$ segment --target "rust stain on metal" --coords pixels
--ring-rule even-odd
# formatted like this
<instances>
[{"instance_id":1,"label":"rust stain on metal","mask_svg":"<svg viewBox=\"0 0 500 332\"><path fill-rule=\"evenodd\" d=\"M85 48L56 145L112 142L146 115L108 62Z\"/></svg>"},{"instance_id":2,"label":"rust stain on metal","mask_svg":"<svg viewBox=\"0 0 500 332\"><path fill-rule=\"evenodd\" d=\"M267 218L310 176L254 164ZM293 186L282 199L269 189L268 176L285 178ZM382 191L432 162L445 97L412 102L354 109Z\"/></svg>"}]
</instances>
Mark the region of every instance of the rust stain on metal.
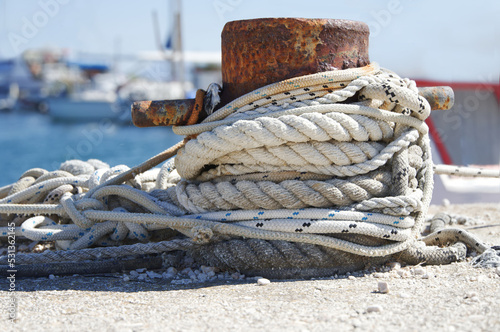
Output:
<instances>
[{"instance_id":1,"label":"rust stain on metal","mask_svg":"<svg viewBox=\"0 0 500 332\"><path fill-rule=\"evenodd\" d=\"M192 113L195 103L195 99L185 99L183 100L173 100L151 101L140 101L132 103L132 119L135 126L140 127L162 126L179 125L186 125Z\"/></svg>"},{"instance_id":2,"label":"rust stain on metal","mask_svg":"<svg viewBox=\"0 0 500 332\"><path fill-rule=\"evenodd\" d=\"M206 91L199 89L196 91L195 102L191 111L191 114L188 119L185 125L193 125L199 122L200 122L207 116L205 112L204 113L203 104Z\"/></svg>"},{"instance_id":3,"label":"rust stain on metal","mask_svg":"<svg viewBox=\"0 0 500 332\"><path fill-rule=\"evenodd\" d=\"M197 91L195 99L173 100L151 101L140 101L132 103L132 119L135 126L140 127L162 126L185 125L190 125L195 124L201 121L207 116L203 109L203 99L205 95L205 91L201 89Z\"/></svg>"},{"instance_id":4,"label":"rust stain on metal","mask_svg":"<svg viewBox=\"0 0 500 332\"><path fill-rule=\"evenodd\" d=\"M345 20L322 19L276 18L266 18L228 22L225 26L222 33L222 75L224 88L221 97L221 106L249 92L266 85L291 78L326 71L364 66L369 64L368 45L369 28L365 23Z\"/></svg>"},{"instance_id":5,"label":"rust stain on metal","mask_svg":"<svg viewBox=\"0 0 500 332\"><path fill-rule=\"evenodd\" d=\"M418 88L419 94L423 97L428 101L430 105L432 110L446 110L451 109L454 104L454 93L451 87L445 86L440 86L436 87L422 87Z\"/></svg>"}]
</instances>

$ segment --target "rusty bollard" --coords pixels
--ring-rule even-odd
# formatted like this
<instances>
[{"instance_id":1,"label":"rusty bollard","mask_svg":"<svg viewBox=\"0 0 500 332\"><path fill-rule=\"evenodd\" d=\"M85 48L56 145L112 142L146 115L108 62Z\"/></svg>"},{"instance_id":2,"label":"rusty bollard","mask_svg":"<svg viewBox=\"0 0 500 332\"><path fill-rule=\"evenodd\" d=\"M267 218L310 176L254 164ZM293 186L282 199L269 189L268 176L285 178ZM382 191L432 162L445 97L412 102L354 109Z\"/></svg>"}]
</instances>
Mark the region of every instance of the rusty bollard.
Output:
<instances>
[{"instance_id":1,"label":"rusty bollard","mask_svg":"<svg viewBox=\"0 0 500 332\"><path fill-rule=\"evenodd\" d=\"M346 20L323 19L276 18L267 18L227 22L222 33L222 72L223 86L220 107L249 92L269 84L291 78L325 71L338 70L365 66L370 64L368 50L369 29L366 23ZM132 117L134 125L138 127L186 125L198 123L206 117L202 106L203 92L199 90L195 99L152 101L143 101L132 103ZM419 93L428 100L432 110L452 108L454 97L452 89L448 87L419 88Z\"/></svg>"}]
</instances>

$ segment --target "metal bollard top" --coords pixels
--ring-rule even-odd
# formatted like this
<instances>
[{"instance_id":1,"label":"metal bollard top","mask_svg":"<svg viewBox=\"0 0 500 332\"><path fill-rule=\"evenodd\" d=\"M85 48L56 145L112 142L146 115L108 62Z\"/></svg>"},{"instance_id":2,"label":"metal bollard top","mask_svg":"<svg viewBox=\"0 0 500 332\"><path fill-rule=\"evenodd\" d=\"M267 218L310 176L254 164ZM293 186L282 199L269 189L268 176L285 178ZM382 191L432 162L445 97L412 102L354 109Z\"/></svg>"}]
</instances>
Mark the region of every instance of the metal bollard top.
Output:
<instances>
[{"instance_id":1,"label":"metal bollard top","mask_svg":"<svg viewBox=\"0 0 500 332\"><path fill-rule=\"evenodd\" d=\"M367 66L370 62L368 50L369 38L369 28L365 23L356 21L332 19L276 18L265 18L227 22L222 31L222 69L223 91L221 95L221 105L225 104L251 91L267 85L294 77L307 75L319 72Z\"/></svg>"}]
</instances>

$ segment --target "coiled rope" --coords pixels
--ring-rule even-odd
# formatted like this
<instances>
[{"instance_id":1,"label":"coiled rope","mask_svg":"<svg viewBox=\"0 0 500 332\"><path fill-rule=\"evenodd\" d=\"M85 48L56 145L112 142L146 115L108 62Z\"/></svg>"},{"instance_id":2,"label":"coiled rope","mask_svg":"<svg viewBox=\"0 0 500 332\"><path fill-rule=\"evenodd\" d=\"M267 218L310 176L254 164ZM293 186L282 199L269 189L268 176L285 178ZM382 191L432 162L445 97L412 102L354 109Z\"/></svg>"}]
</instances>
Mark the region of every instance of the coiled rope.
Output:
<instances>
[{"instance_id":1,"label":"coiled rope","mask_svg":"<svg viewBox=\"0 0 500 332\"><path fill-rule=\"evenodd\" d=\"M132 254L194 249L201 256L217 256L216 262L235 268L243 266L248 270L273 269L274 265L287 270L299 265L298 247L316 269L336 266L343 252L349 255L342 263L359 269L354 257L387 257L398 253L408 261L446 262L464 256L454 247L447 250L422 246L436 243L421 238L420 233L432 195L433 171L448 174L499 177L498 172L432 165L427 126L424 121L430 114L430 104L419 95L415 82L371 64L366 67L320 73L287 80L258 89L222 107L199 124L174 128L174 132L189 138L131 170L123 165L112 168L97 160L64 162L58 171L50 172L40 169L29 170L14 184L0 188L1 237L14 231L16 236L36 241L54 241L62 251L17 255L17 264L29 264L128 256ZM163 229L173 229L193 240L166 238L159 242L150 240ZM218 88L211 86L205 100L218 102ZM478 243L462 232L455 240ZM176 155L160 169L151 168ZM473 247L480 252L488 248L482 244ZM1 256L0 264L6 264L8 256ZM207 102L207 111L215 108Z\"/></svg>"}]
</instances>

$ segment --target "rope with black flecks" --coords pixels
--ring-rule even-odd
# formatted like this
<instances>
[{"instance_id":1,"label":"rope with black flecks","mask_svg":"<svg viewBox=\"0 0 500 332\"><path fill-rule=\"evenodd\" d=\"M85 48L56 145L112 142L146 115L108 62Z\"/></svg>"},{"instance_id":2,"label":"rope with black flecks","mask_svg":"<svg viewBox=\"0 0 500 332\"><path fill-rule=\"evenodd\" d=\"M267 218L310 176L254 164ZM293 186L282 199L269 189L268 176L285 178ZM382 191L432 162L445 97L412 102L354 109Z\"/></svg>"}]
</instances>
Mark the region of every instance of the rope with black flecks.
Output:
<instances>
[{"instance_id":1,"label":"rope with black flecks","mask_svg":"<svg viewBox=\"0 0 500 332\"><path fill-rule=\"evenodd\" d=\"M65 162L59 171L52 172L36 169L26 172L16 184L0 188L0 219L7 227L2 229L2 236L11 233L36 241L54 241L62 249L69 249L74 260L90 258L83 248L94 247L96 255L112 248L114 257L131 254L122 241L149 241L156 231L168 228L173 229L201 244L223 238L241 238L311 244L365 257L383 257L402 252L411 256L411 249L423 244L418 239L432 193L432 165L425 118L431 113L429 103L420 96L414 82L372 65L367 67L322 73L291 79L258 89L222 107L200 124L173 128L176 133L196 138L183 142L133 169L124 166L110 167L94 160ZM428 250L418 259L439 261L443 252ZM162 251L186 249L184 242L170 242ZM166 162L161 169L149 169L177 153L175 161ZM56 255L34 255L42 262L54 261ZM211 86L209 100L216 100L217 89ZM482 176L499 176L493 172L481 172ZM32 260L22 255L19 263ZM472 172L454 168L455 173ZM443 166L435 171L448 172Z\"/></svg>"}]
</instances>

